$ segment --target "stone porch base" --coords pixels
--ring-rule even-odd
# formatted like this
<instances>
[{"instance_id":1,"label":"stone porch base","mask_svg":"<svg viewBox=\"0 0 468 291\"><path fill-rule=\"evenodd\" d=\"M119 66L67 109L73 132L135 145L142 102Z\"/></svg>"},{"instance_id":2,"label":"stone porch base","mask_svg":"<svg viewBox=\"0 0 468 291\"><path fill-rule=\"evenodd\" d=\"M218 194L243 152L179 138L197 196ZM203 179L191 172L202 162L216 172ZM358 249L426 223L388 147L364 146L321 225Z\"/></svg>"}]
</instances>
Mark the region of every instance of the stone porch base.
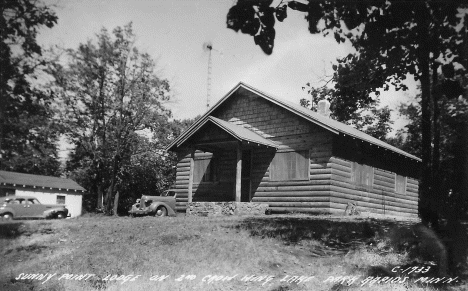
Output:
<instances>
[{"instance_id":1,"label":"stone porch base","mask_svg":"<svg viewBox=\"0 0 468 291\"><path fill-rule=\"evenodd\" d=\"M268 208L268 204L261 203L243 202L193 202L187 204L186 214L189 215L207 216L238 215L265 215Z\"/></svg>"}]
</instances>

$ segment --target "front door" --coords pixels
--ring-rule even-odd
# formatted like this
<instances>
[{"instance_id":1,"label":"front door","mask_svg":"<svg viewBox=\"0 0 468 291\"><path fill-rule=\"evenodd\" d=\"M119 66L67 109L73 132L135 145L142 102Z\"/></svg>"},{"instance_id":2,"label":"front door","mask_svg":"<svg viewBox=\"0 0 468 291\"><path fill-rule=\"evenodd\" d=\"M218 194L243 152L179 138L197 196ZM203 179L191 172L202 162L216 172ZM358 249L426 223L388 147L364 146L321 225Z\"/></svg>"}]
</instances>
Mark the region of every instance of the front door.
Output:
<instances>
[{"instance_id":1,"label":"front door","mask_svg":"<svg viewBox=\"0 0 468 291\"><path fill-rule=\"evenodd\" d=\"M242 153L242 162L241 183L241 202L250 202L251 178L251 168L252 154L251 150L243 150Z\"/></svg>"}]
</instances>

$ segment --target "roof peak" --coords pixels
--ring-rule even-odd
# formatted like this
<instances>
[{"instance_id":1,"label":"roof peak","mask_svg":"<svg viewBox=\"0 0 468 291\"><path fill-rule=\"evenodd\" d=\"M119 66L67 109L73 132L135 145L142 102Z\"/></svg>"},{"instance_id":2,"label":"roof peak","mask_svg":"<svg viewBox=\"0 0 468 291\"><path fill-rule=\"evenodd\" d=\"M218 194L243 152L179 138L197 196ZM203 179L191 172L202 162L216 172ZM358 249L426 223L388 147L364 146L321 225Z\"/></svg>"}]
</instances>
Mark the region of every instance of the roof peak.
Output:
<instances>
[{"instance_id":1,"label":"roof peak","mask_svg":"<svg viewBox=\"0 0 468 291\"><path fill-rule=\"evenodd\" d=\"M291 112L332 132L336 134L340 133L346 135L362 140L371 144L385 148L394 152L415 160L422 161L419 158L369 135L350 126L319 114L301 106L277 97L272 94L262 91L242 81L241 81L225 95L215 104L200 118L177 138L166 147L167 150L173 147L178 141L181 138L204 120L223 103L228 99L241 87L277 105L282 107Z\"/></svg>"}]
</instances>

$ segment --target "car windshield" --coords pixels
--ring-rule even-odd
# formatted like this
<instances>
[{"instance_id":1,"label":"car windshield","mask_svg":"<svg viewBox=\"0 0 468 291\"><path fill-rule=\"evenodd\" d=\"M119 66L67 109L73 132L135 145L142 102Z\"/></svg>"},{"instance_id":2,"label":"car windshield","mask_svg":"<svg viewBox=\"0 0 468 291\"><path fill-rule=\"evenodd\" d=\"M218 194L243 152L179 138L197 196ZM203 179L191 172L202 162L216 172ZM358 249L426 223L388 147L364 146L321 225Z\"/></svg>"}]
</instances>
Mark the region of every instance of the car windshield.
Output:
<instances>
[{"instance_id":1,"label":"car windshield","mask_svg":"<svg viewBox=\"0 0 468 291\"><path fill-rule=\"evenodd\" d=\"M166 197L170 197L175 196L175 192L173 191L166 190L168 191L164 191L161 196Z\"/></svg>"}]
</instances>

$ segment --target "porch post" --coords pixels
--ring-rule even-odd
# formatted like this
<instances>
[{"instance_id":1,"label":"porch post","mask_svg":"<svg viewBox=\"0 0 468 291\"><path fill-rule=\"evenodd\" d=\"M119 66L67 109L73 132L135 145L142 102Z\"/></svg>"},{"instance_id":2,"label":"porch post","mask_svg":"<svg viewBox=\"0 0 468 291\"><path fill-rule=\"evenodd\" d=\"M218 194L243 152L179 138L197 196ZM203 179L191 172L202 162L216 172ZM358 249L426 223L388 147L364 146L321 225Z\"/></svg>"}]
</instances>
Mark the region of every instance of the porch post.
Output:
<instances>
[{"instance_id":1,"label":"porch post","mask_svg":"<svg viewBox=\"0 0 468 291\"><path fill-rule=\"evenodd\" d=\"M188 194L188 203L191 203L192 201L192 191L193 185L194 167L194 157L195 149L193 148L191 148L190 153L190 168L189 175Z\"/></svg>"},{"instance_id":2,"label":"porch post","mask_svg":"<svg viewBox=\"0 0 468 291\"><path fill-rule=\"evenodd\" d=\"M235 194L235 200L236 202L240 202L241 200L241 183L242 163L242 146L241 142L239 142L236 149L237 149L237 154L236 171L236 175Z\"/></svg>"}]
</instances>

